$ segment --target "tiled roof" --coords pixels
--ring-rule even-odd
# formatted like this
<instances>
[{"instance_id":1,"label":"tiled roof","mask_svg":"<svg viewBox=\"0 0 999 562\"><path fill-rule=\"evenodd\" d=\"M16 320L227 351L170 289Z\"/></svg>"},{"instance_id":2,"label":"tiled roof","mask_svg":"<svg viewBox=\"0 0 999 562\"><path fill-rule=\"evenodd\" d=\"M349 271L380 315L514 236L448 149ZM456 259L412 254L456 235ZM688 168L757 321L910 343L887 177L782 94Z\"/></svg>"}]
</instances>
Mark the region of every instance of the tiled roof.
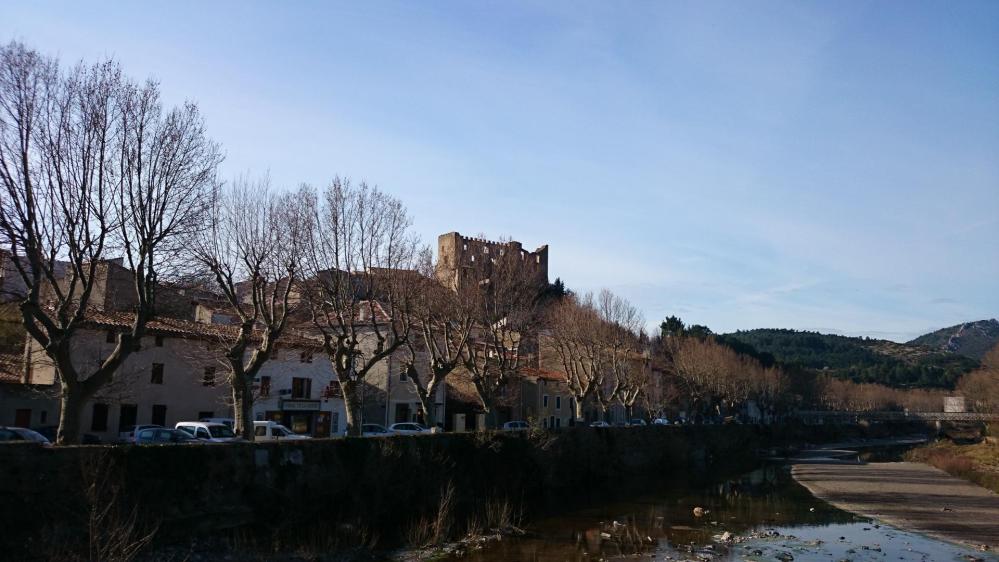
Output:
<instances>
[{"instance_id":1,"label":"tiled roof","mask_svg":"<svg viewBox=\"0 0 999 562\"><path fill-rule=\"evenodd\" d=\"M167 317L157 317L147 322L146 327L147 333L181 337L211 339L235 339L240 331L238 326L223 324L208 324ZM120 329L127 329L131 327L134 318L132 314L120 312L93 312L88 314L86 320L88 324L103 328ZM321 342L316 339L286 332L276 342L283 346L317 348L321 346ZM260 332L254 332L257 338L261 337Z\"/></svg>"},{"instance_id":2,"label":"tiled roof","mask_svg":"<svg viewBox=\"0 0 999 562\"><path fill-rule=\"evenodd\" d=\"M448 399L471 404L481 405L480 401L473 382L470 375L465 371L461 370L457 370L448 375L446 382Z\"/></svg>"},{"instance_id":3,"label":"tiled roof","mask_svg":"<svg viewBox=\"0 0 999 562\"><path fill-rule=\"evenodd\" d=\"M520 368L520 374L525 376L536 377L536 378L551 381L564 382L567 378L564 373L557 371L525 367Z\"/></svg>"}]
</instances>

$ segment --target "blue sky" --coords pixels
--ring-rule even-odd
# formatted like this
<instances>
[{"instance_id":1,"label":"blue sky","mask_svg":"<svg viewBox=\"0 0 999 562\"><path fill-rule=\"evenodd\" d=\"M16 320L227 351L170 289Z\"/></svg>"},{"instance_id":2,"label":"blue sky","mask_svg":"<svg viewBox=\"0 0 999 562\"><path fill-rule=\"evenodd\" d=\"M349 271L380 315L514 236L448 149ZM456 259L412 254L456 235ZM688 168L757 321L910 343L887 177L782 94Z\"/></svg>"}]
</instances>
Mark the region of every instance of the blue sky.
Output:
<instances>
[{"instance_id":1,"label":"blue sky","mask_svg":"<svg viewBox=\"0 0 999 562\"><path fill-rule=\"evenodd\" d=\"M114 55L133 76L158 78L168 101L197 100L213 136L226 147L225 174L269 172L276 185L323 184L336 174L366 179L405 201L419 233L430 244L444 231L514 237L529 246L550 244L550 271L578 292L608 287L640 305L651 326L670 313L721 332L758 327L785 327L904 340L939 327L999 314L999 2L838 2L286 2L0 2L0 40L17 39L68 62Z\"/></svg>"}]
</instances>

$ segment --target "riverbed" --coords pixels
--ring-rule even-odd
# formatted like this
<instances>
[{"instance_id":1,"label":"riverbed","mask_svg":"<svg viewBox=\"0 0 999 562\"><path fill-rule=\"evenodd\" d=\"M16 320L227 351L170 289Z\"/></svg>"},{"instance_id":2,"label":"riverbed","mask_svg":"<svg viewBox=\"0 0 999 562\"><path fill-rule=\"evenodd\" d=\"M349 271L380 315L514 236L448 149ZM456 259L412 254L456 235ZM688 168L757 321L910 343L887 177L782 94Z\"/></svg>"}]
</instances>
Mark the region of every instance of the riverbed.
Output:
<instances>
[{"instance_id":1,"label":"riverbed","mask_svg":"<svg viewBox=\"0 0 999 562\"><path fill-rule=\"evenodd\" d=\"M930 562L983 560L999 561L993 552L982 552L905 531L842 511L815 497L792 479L786 466L768 466L738 477L705 484L675 483L641 497L569 510L556 516L538 519L527 526L527 535L488 543L480 549L455 554L447 560L477 562L523 561L552 562L610 560L773 561L897 561Z\"/></svg>"}]
</instances>

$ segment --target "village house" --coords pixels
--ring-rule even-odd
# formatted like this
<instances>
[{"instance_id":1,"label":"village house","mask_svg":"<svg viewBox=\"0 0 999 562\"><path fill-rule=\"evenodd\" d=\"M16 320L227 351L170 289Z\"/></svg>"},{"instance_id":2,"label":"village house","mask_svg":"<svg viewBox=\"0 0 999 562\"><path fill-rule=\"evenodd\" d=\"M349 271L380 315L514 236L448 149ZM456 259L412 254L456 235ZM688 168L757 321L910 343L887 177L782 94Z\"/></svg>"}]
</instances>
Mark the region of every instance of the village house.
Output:
<instances>
[{"instance_id":1,"label":"village house","mask_svg":"<svg viewBox=\"0 0 999 562\"><path fill-rule=\"evenodd\" d=\"M229 325L213 325L171 318L159 318L148 323L146 336L124 362L113 383L102 389L84 408L81 430L113 442L126 427L137 424L154 424L171 426L180 421L232 417L231 392L225 377L227 370L222 355L224 342L235 336L236 328ZM288 334L278 340L278 355L263 366L256 381L257 395L254 405L254 419L280 421L297 433L322 437L342 433L345 414L337 383L329 362L312 360L318 348L314 341ZM83 373L99 364L114 349L118 332L127 329L130 318L124 313L93 313L76 338L73 356L74 365ZM28 347L28 371L24 379L36 388L52 387L51 396L58 397L58 384L53 366L33 341ZM31 413L32 424L58 423L58 402L51 400L47 403L35 401L38 417Z\"/></svg>"}]
</instances>

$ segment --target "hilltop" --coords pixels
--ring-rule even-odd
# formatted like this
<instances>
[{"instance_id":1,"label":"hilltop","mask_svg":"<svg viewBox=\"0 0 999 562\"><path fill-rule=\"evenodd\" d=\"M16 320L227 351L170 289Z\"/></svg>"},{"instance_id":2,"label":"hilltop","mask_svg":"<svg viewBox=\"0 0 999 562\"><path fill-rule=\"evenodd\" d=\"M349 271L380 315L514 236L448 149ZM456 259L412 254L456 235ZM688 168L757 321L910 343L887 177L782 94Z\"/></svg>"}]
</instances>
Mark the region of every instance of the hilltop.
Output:
<instances>
[{"instance_id":1,"label":"hilltop","mask_svg":"<svg viewBox=\"0 0 999 562\"><path fill-rule=\"evenodd\" d=\"M758 329L737 332L724 336L751 346L760 353L768 354L781 363L862 383L877 383L895 387L952 388L958 378L980 365L976 359L924 345L901 344L885 340L843 336L785 329Z\"/></svg>"},{"instance_id":2,"label":"hilltop","mask_svg":"<svg viewBox=\"0 0 999 562\"><path fill-rule=\"evenodd\" d=\"M987 352L999 343L999 321L994 319L963 323L926 334L910 341L907 345L927 346L934 349L958 354L978 360L982 359Z\"/></svg>"}]
</instances>

